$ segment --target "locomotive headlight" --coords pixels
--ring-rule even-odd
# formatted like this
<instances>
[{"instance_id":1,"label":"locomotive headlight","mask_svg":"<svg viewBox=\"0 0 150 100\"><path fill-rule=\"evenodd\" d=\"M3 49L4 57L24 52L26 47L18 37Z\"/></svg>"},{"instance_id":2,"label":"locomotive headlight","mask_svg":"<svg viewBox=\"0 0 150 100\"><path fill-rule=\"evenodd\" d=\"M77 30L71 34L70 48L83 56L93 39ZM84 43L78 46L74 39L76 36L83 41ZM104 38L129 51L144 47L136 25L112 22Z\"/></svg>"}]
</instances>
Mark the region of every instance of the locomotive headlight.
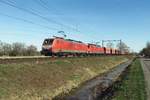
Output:
<instances>
[{"instance_id":1,"label":"locomotive headlight","mask_svg":"<svg viewBox=\"0 0 150 100\"><path fill-rule=\"evenodd\" d=\"M45 49L49 49L53 46L49 45L43 45L42 48Z\"/></svg>"}]
</instances>

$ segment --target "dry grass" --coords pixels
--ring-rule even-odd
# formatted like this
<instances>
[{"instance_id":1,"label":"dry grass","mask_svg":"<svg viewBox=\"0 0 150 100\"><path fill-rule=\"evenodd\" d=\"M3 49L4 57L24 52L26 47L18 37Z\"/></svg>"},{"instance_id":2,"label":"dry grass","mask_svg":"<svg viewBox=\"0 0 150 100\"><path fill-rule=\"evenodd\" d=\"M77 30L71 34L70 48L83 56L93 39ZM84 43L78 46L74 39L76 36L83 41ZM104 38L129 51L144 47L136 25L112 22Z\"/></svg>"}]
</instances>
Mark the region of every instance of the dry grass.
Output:
<instances>
[{"instance_id":1,"label":"dry grass","mask_svg":"<svg viewBox=\"0 0 150 100\"><path fill-rule=\"evenodd\" d=\"M113 68L114 66L123 62L127 60L127 57L119 56L114 56L112 57L97 57L77 58L57 59L52 60L48 61L36 62L12 64L0 64L0 99L3 100L43 100L48 99L48 100L63 92L65 93L69 92L72 88L76 87L85 81L90 79Z\"/></svg>"}]
</instances>

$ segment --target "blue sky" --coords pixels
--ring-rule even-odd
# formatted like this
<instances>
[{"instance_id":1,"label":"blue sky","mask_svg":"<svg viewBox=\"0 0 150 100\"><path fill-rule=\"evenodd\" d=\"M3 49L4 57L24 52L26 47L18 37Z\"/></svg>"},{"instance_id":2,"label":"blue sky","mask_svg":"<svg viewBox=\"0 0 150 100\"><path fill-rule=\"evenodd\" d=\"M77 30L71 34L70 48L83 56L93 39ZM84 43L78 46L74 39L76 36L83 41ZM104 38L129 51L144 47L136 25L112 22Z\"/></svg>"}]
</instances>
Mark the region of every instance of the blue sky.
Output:
<instances>
[{"instance_id":1,"label":"blue sky","mask_svg":"<svg viewBox=\"0 0 150 100\"><path fill-rule=\"evenodd\" d=\"M42 41L43 43L44 38L52 37L54 35L60 36L62 35L56 32L63 29L67 35L67 38L71 38L76 40L80 40L86 42L98 41L110 39L121 39L130 47L135 51L139 51L144 47L146 42L150 40L150 12L149 14L150 8L150 1L148 0L40 0L2 0L0 1L10 2L14 4L15 6L23 8L33 12L45 18L48 18L48 21L36 16L20 10L16 8L10 6L1 2L0 3L0 40L6 42L10 43L15 42L22 42L28 45L32 44L37 46L40 51ZM4 15L14 16L12 17L22 18L29 21L36 23L37 24L33 24L29 23L6 16ZM57 29L52 31L51 28ZM43 8L47 6L49 8ZM76 31L76 29L79 30L80 31ZM44 7L40 6L43 5ZM42 5L41 2L42 1Z\"/></svg>"}]
</instances>

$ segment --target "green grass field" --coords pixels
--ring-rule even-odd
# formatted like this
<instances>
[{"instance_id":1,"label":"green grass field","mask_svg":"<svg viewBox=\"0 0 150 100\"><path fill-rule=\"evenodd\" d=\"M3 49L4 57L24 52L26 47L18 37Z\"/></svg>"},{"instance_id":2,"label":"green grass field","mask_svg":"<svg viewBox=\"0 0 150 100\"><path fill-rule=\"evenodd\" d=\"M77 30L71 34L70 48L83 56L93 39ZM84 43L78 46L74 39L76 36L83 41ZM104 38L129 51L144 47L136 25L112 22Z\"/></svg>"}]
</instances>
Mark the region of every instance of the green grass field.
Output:
<instances>
[{"instance_id":1,"label":"green grass field","mask_svg":"<svg viewBox=\"0 0 150 100\"><path fill-rule=\"evenodd\" d=\"M0 100L39 100L48 99L48 100L60 94L61 93L67 93L73 88L77 87L82 83L94 77L111 69L115 66L123 62L127 61L127 57L119 56L112 56L114 57L108 56L110 57L96 57L76 58L55 59L50 59L49 61L45 61L25 62L9 64L0 64Z\"/></svg>"},{"instance_id":2,"label":"green grass field","mask_svg":"<svg viewBox=\"0 0 150 100\"><path fill-rule=\"evenodd\" d=\"M117 91L118 90L115 94L115 95L112 100L146 100L146 93L145 86L144 75L142 70L141 65L139 60L136 60L129 69L129 71L126 77L125 76L125 80L123 80L123 84L122 82L121 86L117 87Z\"/></svg>"}]
</instances>

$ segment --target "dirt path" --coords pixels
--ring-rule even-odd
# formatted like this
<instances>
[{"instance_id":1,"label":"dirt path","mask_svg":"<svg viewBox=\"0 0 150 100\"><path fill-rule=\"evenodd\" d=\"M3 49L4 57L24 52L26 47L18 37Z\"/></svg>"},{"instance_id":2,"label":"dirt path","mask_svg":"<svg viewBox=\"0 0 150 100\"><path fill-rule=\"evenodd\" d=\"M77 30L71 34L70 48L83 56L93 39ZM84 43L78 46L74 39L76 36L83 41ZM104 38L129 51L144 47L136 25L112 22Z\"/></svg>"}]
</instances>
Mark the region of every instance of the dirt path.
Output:
<instances>
[{"instance_id":1,"label":"dirt path","mask_svg":"<svg viewBox=\"0 0 150 100\"><path fill-rule=\"evenodd\" d=\"M150 59L147 59L141 58L141 63L144 73L146 84L147 98L147 100L150 100Z\"/></svg>"}]
</instances>

